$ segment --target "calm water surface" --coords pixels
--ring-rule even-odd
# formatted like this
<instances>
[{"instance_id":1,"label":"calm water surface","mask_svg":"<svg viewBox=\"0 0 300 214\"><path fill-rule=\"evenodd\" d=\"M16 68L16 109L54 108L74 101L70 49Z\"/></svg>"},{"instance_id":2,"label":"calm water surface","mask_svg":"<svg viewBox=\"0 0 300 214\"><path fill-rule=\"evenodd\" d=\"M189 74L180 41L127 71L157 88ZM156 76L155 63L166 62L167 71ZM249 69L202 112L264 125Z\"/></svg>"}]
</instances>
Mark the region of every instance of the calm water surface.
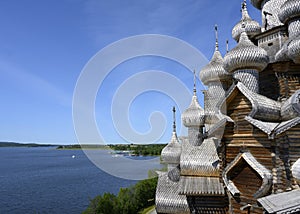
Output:
<instances>
[{"instance_id":1,"label":"calm water surface","mask_svg":"<svg viewBox=\"0 0 300 214\"><path fill-rule=\"evenodd\" d=\"M81 150L57 150L54 148L0 148L0 214L13 213L80 213L89 205L89 199L106 192L118 193L120 187L127 187L137 182L114 177L102 171L91 163ZM75 158L71 157L75 154Z\"/></svg>"}]
</instances>

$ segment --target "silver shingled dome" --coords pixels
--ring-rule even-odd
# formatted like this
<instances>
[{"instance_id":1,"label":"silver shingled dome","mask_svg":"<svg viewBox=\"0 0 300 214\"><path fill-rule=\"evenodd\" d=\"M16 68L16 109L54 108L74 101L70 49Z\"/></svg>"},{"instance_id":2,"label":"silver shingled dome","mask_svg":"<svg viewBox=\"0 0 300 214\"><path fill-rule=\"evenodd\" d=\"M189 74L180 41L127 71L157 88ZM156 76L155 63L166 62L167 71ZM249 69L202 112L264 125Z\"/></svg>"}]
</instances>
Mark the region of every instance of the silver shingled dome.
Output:
<instances>
[{"instance_id":1,"label":"silver shingled dome","mask_svg":"<svg viewBox=\"0 0 300 214\"><path fill-rule=\"evenodd\" d=\"M299 36L292 40L288 46L288 54L289 58L293 60L296 64L300 64L300 34Z\"/></svg>"},{"instance_id":2,"label":"silver shingled dome","mask_svg":"<svg viewBox=\"0 0 300 214\"><path fill-rule=\"evenodd\" d=\"M180 162L181 149L181 145L178 140L176 132L173 132L171 140L163 149L161 153L161 159L163 163L172 164L179 164Z\"/></svg>"},{"instance_id":3,"label":"silver shingled dome","mask_svg":"<svg viewBox=\"0 0 300 214\"><path fill-rule=\"evenodd\" d=\"M224 58L224 68L229 72L233 72L240 69L255 69L259 71L263 70L267 65L269 60L268 57L267 52L263 49L254 45L249 39L245 31L241 33L240 39L238 45L226 54Z\"/></svg>"},{"instance_id":4,"label":"silver shingled dome","mask_svg":"<svg viewBox=\"0 0 300 214\"><path fill-rule=\"evenodd\" d=\"M173 109L173 131L172 135L171 140L163 149L161 153L161 158L162 162L169 164L178 164L180 163L181 149L181 145L178 140L176 132L176 119L175 114L176 110L174 106Z\"/></svg>"},{"instance_id":5,"label":"silver shingled dome","mask_svg":"<svg viewBox=\"0 0 300 214\"><path fill-rule=\"evenodd\" d=\"M214 53L211 60L210 61L207 65L203 67L199 74L200 79L204 85L208 85L209 82L226 80L226 79L230 78L231 75L227 72L225 70L223 67L223 61L224 61L218 47L219 47L218 42L218 36L217 25L215 25L216 40L215 49Z\"/></svg>"},{"instance_id":6,"label":"silver shingled dome","mask_svg":"<svg viewBox=\"0 0 300 214\"><path fill-rule=\"evenodd\" d=\"M199 76L204 85L206 85L210 82L214 81L218 81L222 80L227 79L231 76L230 75L228 72L227 73L223 67L223 61L224 61L217 47L210 62L200 71Z\"/></svg>"},{"instance_id":7,"label":"silver shingled dome","mask_svg":"<svg viewBox=\"0 0 300 214\"><path fill-rule=\"evenodd\" d=\"M286 23L289 20L294 18L295 17L300 16L300 1L298 0L287 0L281 7L280 9L279 18L282 23Z\"/></svg>"},{"instance_id":8,"label":"silver shingled dome","mask_svg":"<svg viewBox=\"0 0 300 214\"><path fill-rule=\"evenodd\" d=\"M183 112L181 116L183 124L187 127L198 126L196 127L203 126L204 124L204 111L199 104L197 96L195 90L193 95L191 103L189 107Z\"/></svg>"},{"instance_id":9,"label":"silver shingled dome","mask_svg":"<svg viewBox=\"0 0 300 214\"><path fill-rule=\"evenodd\" d=\"M245 30L248 36L251 37L260 33L261 32L261 28L258 22L252 19L249 15L247 9L246 1L245 0L242 4L242 17L240 21L236 24L232 30L232 38L236 40L237 41L239 41L240 36L243 31ZM245 25L245 29L243 29L243 22Z\"/></svg>"}]
</instances>

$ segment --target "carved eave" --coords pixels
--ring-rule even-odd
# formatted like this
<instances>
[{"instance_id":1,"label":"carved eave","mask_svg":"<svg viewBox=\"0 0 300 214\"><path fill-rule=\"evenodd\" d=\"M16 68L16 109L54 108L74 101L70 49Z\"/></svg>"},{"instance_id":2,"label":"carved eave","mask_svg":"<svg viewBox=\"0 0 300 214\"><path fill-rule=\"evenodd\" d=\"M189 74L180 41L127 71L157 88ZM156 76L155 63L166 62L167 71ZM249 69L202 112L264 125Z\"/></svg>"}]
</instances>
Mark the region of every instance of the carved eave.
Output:
<instances>
[{"instance_id":1,"label":"carved eave","mask_svg":"<svg viewBox=\"0 0 300 214\"><path fill-rule=\"evenodd\" d=\"M254 126L258 128L262 131L268 135L271 135L273 131L279 124L279 123L266 122L254 119L254 118L247 116L246 115L245 120L246 120Z\"/></svg>"},{"instance_id":2,"label":"carved eave","mask_svg":"<svg viewBox=\"0 0 300 214\"><path fill-rule=\"evenodd\" d=\"M281 115L283 119L284 120L288 120L294 118L298 116L300 116L300 90L297 90L291 97L284 102L281 108Z\"/></svg>"},{"instance_id":3,"label":"carved eave","mask_svg":"<svg viewBox=\"0 0 300 214\"><path fill-rule=\"evenodd\" d=\"M292 128L300 123L300 117L296 117L290 120L281 122L279 123L266 122L259 120L257 120L251 117L248 116L244 118L254 126L261 130L262 131L267 134L269 139L274 139L275 137L276 136L285 132L291 128Z\"/></svg>"},{"instance_id":4,"label":"carved eave","mask_svg":"<svg viewBox=\"0 0 300 214\"><path fill-rule=\"evenodd\" d=\"M207 137L217 137L221 138L223 134L224 129L227 123L234 123L234 122L229 116L221 114L219 114L215 116L219 118L219 121L210 128L207 133Z\"/></svg>"},{"instance_id":5,"label":"carved eave","mask_svg":"<svg viewBox=\"0 0 300 214\"><path fill-rule=\"evenodd\" d=\"M164 172L166 173L160 173L158 180L158 184L157 185L155 202L156 206L156 211L159 213L181 213L186 214L190 213L190 212L187 201L185 195L179 195L179 182L173 181L169 178L168 173Z\"/></svg>"},{"instance_id":6,"label":"carved eave","mask_svg":"<svg viewBox=\"0 0 300 214\"><path fill-rule=\"evenodd\" d=\"M234 98L237 94L239 92L241 92L250 102L252 106L252 109L248 116L252 117L253 118L265 121L274 122L280 121L281 117L280 118L281 103L273 100L262 95L256 93L248 89L243 83L239 82L238 83L234 85L230 88L226 94L225 98L220 102L218 103L217 108L220 109L226 104L228 105Z\"/></svg>"},{"instance_id":7,"label":"carved eave","mask_svg":"<svg viewBox=\"0 0 300 214\"><path fill-rule=\"evenodd\" d=\"M258 162L250 152L243 152L245 153L241 153L227 166L223 172L222 176L224 181L224 183L227 188L233 196L238 196L240 195L240 191L235 185L229 178L230 176L230 172L243 160L260 176L262 180L262 184L260 188L258 190L253 196L254 198L258 198L264 196L269 190L272 184L272 176L271 172Z\"/></svg>"},{"instance_id":8,"label":"carved eave","mask_svg":"<svg viewBox=\"0 0 300 214\"><path fill-rule=\"evenodd\" d=\"M300 122L300 117L297 117L290 120L286 121L280 123L276 129L274 130L274 134L275 136L280 134L299 124Z\"/></svg>"}]
</instances>

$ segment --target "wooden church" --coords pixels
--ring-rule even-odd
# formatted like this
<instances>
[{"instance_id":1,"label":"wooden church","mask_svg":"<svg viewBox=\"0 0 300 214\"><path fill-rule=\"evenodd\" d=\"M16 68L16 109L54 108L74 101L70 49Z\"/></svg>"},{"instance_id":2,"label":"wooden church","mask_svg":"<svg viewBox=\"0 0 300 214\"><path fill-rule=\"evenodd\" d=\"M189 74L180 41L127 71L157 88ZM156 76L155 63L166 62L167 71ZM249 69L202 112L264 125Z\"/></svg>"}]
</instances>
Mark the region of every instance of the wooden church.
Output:
<instances>
[{"instance_id":1,"label":"wooden church","mask_svg":"<svg viewBox=\"0 0 300 214\"><path fill-rule=\"evenodd\" d=\"M159 176L155 200L157 213L280 213L300 213L300 63L300 0L251 0L251 4L260 10L262 15L262 26L250 17L247 10L246 1L242 3L242 19L233 27L232 34L233 38L237 41L237 45L223 57L219 51L218 46L217 28L215 51L211 60L200 72L200 79L207 88L204 92L204 109L200 108L195 84L191 104L181 116L183 124L188 128L188 136L177 138L175 120L171 142L162 150L161 157L162 161L168 165L168 172L159 172Z\"/></svg>"}]
</instances>

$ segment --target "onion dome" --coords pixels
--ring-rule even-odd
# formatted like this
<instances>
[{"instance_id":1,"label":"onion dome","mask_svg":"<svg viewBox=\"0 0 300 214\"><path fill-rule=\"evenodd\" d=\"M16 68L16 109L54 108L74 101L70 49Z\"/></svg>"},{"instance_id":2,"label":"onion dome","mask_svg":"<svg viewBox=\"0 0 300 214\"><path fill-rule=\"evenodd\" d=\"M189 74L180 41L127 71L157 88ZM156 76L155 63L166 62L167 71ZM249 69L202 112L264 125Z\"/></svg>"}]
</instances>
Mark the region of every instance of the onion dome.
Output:
<instances>
[{"instance_id":1,"label":"onion dome","mask_svg":"<svg viewBox=\"0 0 300 214\"><path fill-rule=\"evenodd\" d=\"M204 124L204 111L199 104L198 99L196 94L195 75L195 71L194 73L194 87L192 100L190 106L182 113L181 118L183 122L183 123L186 127L190 127L197 126L195 127L203 126Z\"/></svg>"},{"instance_id":2,"label":"onion dome","mask_svg":"<svg viewBox=\"0 0 300 214\"><path fill-rule=\"evenodd\" d=\"M161 153L161 158L162 162L170 164L179 164L180 162L181 149L181 145L178 140L176 132L175 112L175 107L173 107L173 115L174 119L173 126L173 131L171 140L166 147L164 147Z\"/></svg>"},{"instance_id":3,"label":"onion dome","mask_svg":"<svg viewBox=\"0 0 300 214\"><path fill-rule=\"evenodd\" d=\"M161 152L161 159L164 163L173 164L179 164L180 162L181 149L181 145L178 140L176 132L175 112L175 107L173 107L173 119L174 117L173 126L173 132L171 140L168 144Z\"/></svg>"},{"instance_id":4,"label":"onion dome","mask_svg":"<svg viewBox=\"0 0 300 214\"><path fill-rule=\"evenodd\" d=\"M297 37L291 41L289 45L288 46L288 54L289 58L293 60L296 64L300 64L300 36Z\"/></svg>"},{"instance_id":5,"label":"onion dome","mask_svg":"<svg viewBox=\"0 0 300 214\"><path fill-rule=\"evenodd\" d=\"M258 71L262 70L267 66L268 62L268 57L267 52L263 49L254 45L249 39L245 31L243 31L240 37L240 39L238 45L226 54L224 58L224 68L229 72L233 72L239 69L254 69Z\"/></svg>"},{"instance_id":6,"label":"onion dome","mask_svg":"<svg viewBox=\"0 0 300 214\"><path fill-rule=\"evenodd\" d=\"M248 13L246 4L246 0L244 0L244 2L242 4L242 17L240 21L236 24L232 30L232 37L237 41L239 40L240 36L243 31L243 22L245 25L245 30L248 36L251 37L261 32L261 28L258 22L254 20L250 17Z\"/></svg>"},{"instance_id":7,"label":"onion dome","mask_svg":"<svg viewBox=\"0 0 300 214\"><path fill-rule=\"evenodd\" d=\"M171 140L168 144L168 145L164 147L161 153L161 158L162 162L170 164L179 164L180 162L181 149L181 145L178 140L176 132L173 132Z\"/></svg>"},{"instance_id":8,"label":"onion dome","mask_svg":"<svg viewBox=\"0 0 300 214\"><path fill-rule=\"evenodd\" d=\"M210 82L216 81L220 81L226 79L227 79L231 76L230 75L228 72L227 73L223 67L223 59L220 52L218 48L218 43L217 26L215 26L216 37L216 41L215 50L212 58L210 62L200 71L199 76L204 85L206 85Z\"/></svg>"},{"instance_id":9,"label":"onion dome","mask_svg":"<svg viewBox=\"0 0 300 214\"><path fill-rule=\"evenodd\" d=\"M263 4L264 0L251 0L251 4L255 7L260 10L262 9L262 2Z\"/></svg>"},{"instance_id":10,"label":"onion dome","mask_svg":"<svg viewBox=\"0 0 300 214\"><path fill-rule=\"evenodd\" d=\"M289 20L295 17L300 16L300 1L298 0L288 0L281 6L280 10L281 9L279 14L279 18L282 23L286 23Z\"/></svg>"},{"instance_id":11,"label":"onion dome","mask_svg":"<svg viewBox=\"0 0 300 214\"><path fill-rule=\"evenodd\" d=\"M300 157L292 166L292 174L294 178L296 178L300 183Z\"/></svg>"}]
</instances>

